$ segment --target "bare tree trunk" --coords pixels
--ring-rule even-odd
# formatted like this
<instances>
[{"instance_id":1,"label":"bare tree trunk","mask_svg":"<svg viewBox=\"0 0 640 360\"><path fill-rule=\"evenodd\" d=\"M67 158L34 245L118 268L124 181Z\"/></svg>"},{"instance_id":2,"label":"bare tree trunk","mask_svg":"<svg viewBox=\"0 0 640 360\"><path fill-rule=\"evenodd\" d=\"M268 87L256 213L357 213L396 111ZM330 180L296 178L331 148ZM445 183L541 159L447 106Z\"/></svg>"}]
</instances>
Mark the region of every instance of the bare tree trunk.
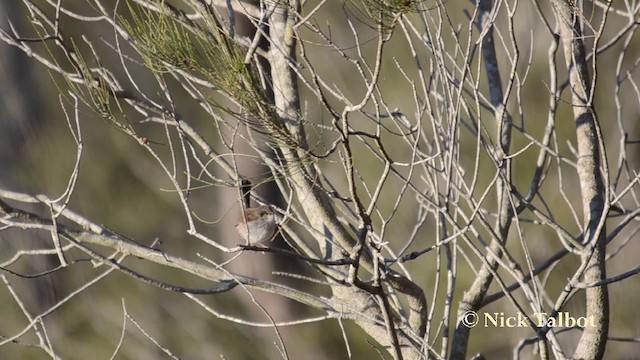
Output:
<instances>
[{"instance_id":1,"label":"bare tree trunk","mask_svg":"<svg viewBox=\"0 0 640 360\"><path fill-rule=\"evenodd\" d=\"M493 280L495 272L498 266L498 259L503 256L502 249L506 243L513 215L513 208L510 189L511 179L511 162L508 157L511 140L511 118L506 112L503 102L503 92L493 36L493 25L490 20L490 15L493 5L491 0L479 0L478 26L481 32L487 29L482 41L482 53L488 80L494 117L498 124L496 137L500 140L494 152L495 161L500 164L499 170L500 174L496 182L496 186L498 210L498 218L494 227L497 238L492 239L486 255L486 260L471 287L464 294L458 310L458 319L454 335L451 355L451 359L465 359L467 352L467 346L471 330L463 320L463 316L470 311L475 313L481 308L483 300Z\"/></svg>"},{"instance_id":2,"label":"bare tree trunk","mask_svg":"<svg viewBox=\"0 0 640 360\"><path fill-rule=\"evenodd\" d=\"M552 0L560 28L564 46L564 54L569 76L578 148L578 157L577 168L582 196L583 206L584 236L583 240L584 248L580 259L584 267L583 281L588 284L597 282L606 278L605 260L606 242L606 231L605 220L609 208L604 199L607 192L600 169L607 166L601 157L600 148L602 140L597 117L593 102L592 79L589 75L580 21L581 14L576 11L575 3L567 0ZM586 287L586 317L594 320L594 326L585 327L573 357L575 359L602 359L605 350L609 323L609 308L607 284Z\"/></svg>"},{"instance_id":3,"label":"bare tree trunk","mask_svg":"<svg viewBox=\"0 0 640 360\"><path fill-rule=\"evenodd\" d=\"M297 195L311 224L319 234L324 234L337 242L354 254L360 251L352 238L337 220L335 213L326 194L317 184L317 175L313 166L305 166L305 162L300 160L305 156L307 149L305 133L300 121L300 108L296 74L292 67L295 60L296 37L294 35L294 27L300 7L298 0L289 0L288 3L279 4L270 18L270 32L272 43L269 54L272 72L275 104L279 120L288 130L297 144L296 151L292 151L289 144L282 144L281 149L286 159L292 166L289 173L296 187ZM381 287L373 290L380 292L378 296L373 296L372 292L363 290L354 285L347 287L342 284L337 284L332 288L334 300L364 316L361 320L356 321L367 333L391 352L395 358L420 358L415 345L410 343L407 338L398 339L394 318L383 308L382 300L385 296ZM409 295L411 307L410 323L419 334L424 334L424 323L426 319L426 304L423 292L414 284L400 275L393 283L396 289ZM325 256L336 259L342 256L339 252L331 250L331 242L318 237L319 243L324 243ZM372 272L371 257L365 249L362 258L363 266ZM386 327L373 323L370 319L376 319L380 322L386 322Z\"/></svg>"}]
</instances>

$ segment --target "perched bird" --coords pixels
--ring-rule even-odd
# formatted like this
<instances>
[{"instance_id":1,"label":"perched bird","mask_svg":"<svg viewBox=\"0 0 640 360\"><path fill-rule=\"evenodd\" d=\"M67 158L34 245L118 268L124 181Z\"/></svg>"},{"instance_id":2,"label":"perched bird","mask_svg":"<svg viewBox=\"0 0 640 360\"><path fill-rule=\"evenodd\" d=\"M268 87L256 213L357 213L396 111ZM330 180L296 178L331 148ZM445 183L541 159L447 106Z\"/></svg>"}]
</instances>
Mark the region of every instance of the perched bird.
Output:
<instances>
[{"instance_id":1,"label":"perched bird","mask_svg":"<svg viewBox=\"0 0 640 360\"><path fill-rule=\"evenodd\" d=\"M277 226L275 213L271 207L265 206L250 207L250 194L252 186L250 180L242 179L242 187L244 202L244 207L239 216L235 227L242 238L252 245L262 245L274 239Z\"/></svg>"},{"instance_id":2,"label":"perched bird","mask_svg":"<svg viewBox=\"0 0 640 360\"><path fill-rule=\"evenodd\" d=\"M275 214L271 208L267 206L257 206L259 207L246 208L240 216L236 225L237 230L243 239L247 240L251 244L255 245L259 244L263 244L273 239L276 228Z\"/></svg>"}]
</instances>

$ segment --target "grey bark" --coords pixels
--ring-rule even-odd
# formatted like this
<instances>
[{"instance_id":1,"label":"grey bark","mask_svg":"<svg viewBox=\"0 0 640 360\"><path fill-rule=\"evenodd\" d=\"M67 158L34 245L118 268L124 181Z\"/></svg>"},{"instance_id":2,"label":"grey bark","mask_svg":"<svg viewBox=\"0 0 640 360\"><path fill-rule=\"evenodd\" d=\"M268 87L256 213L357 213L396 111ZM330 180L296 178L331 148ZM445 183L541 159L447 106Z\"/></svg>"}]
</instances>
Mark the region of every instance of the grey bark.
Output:
<instances>
[{"instance_id":1,"label":"grey bark","mask_svg":"<svg viewBox=\"0 0 640 360\"><path fill-rule=\"evenodd\" d=\"M578 153L577 169L583 203L584 241L585 246L581 255L581 261L587 264L583 274L583 279L587 284L606 279L605 259L606 245L606 228L604 223L607 211L605 201L606 192L601 171L602 166L607 166L602 162L600 150L600 135L598 119L593 103L591 78L589 74L580 22L580 15L576 10L573 3L567 0L553 0L552 4L557 18L564 47L564 54L569 76L574 118L576 130ZM609 306L607 284L585 289L586 316L593 319L595 326L585 327L572 359L602 359L605 351L609 322Z\"/></svg>"}]
</instances>

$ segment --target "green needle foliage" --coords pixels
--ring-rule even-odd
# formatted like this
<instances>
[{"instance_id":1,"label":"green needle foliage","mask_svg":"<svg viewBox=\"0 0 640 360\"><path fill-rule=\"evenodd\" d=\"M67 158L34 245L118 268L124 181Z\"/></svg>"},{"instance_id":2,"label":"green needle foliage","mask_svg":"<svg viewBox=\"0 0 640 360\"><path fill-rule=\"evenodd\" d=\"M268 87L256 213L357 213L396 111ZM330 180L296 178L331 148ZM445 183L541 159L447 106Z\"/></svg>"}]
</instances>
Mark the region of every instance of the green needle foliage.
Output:
<instances>
[{"instance_id":1,"label":"green needle foliage","mask_svg":"<svg viewBox=\"0 0 640 360\"><path fill-rule=\"evenodd\" d=\"M353 5L359 10L359 13L363 15L367 22L371 23L372 27L377 27L381 25L382 29L390 30L395 22L401 15L417 11L419 3L425 3L425 0L359 0L357 1L352 1Z\"/></svg>"},{"instance_id":2,"label":"green needle foliage","mask_svg":"<svg viewBox=\"0 0 640 360\"><path fill-rule=\"evenodd\" d=\"M226 105L222 105L212 98L208 99L213 105L237 118L255 131L268 134L271 139L295 146L296 144L287 130L279 121L259 80L260 75L255 68L244 62L246 49L225 33L222 26L212 14L201 14L205 21L196 24L184 16L176 16L176 13L152 11L148 9L129 4L129 11L131 15L131 22L121 16L120 21L131 36L146 66L152 71L159 73L170 72L178 70L188 72L203 78L213 84L215 92L224 93L226 98L239 105L241 112L234 111Z\"/></svg>"},{"instance_id":3,"label":"green needle foliage","mask_svg":"<svg viewBox=\"0 0 640 360\"><path fill-rule=\"evenodd\" d=\"M190 21L185 17L183 21L172 14L155 12L141 7L135 8L129 3L129 8L132 18L131 22L121 17L121 21L124 27L131 36L144 62L150 70L160 73L180 70L192 73L203 77L214 85L216 91L224 92L227 96L240 104L244 110L255 116L261 114L261 109L265 103L264 91L253 84L255 77L243 62L244 56L239 45L227 37L213 17L205 24L213 24L203 27Z\"/></svg>"}]
</instances>

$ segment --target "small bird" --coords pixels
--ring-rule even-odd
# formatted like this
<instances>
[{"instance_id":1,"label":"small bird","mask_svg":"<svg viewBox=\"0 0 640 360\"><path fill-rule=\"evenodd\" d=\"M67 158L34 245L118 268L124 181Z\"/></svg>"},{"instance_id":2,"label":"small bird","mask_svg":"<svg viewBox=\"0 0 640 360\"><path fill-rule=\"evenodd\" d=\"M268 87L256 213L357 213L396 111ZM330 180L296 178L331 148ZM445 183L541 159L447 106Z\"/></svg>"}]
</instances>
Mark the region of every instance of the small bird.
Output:
<instances>
[{"instance_id":1,"label":"small bird","mask_svg":"<svg viewBox=\"0 0 640 360\"><path fill-rule=\"evenodd\" d=\"M276 227L276 219L274 211L268 206L257 206L259 207L246 208L240 216L236 225L236 228L241 237L253 245L263 244L273 240Z\"/></svg>"},{"instance_id":2,"label":"small bird","mask_svg":"<svg viewBox=\"0 0 640 360\"><path fill-rule=\"evenodd\" d=\"M235 226L242 238L252 245L262 245L274 239L277 226L275 213L271 207L267 206L250 207L250 194L252 186L250 180L242 179L242 187L244 202L244 208L239 217Z\"/></svg>"}]
</instances>

